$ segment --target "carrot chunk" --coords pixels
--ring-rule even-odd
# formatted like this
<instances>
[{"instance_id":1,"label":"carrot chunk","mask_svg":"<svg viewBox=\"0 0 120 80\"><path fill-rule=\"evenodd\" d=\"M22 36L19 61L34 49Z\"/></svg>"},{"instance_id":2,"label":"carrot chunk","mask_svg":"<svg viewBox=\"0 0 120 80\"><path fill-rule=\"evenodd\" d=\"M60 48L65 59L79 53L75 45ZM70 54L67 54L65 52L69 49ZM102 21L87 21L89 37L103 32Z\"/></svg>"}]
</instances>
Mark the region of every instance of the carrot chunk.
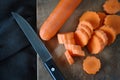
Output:
<instances>
[{"instance_id":1,"label":"carrot chunk","mask_svg":"<svg viewBox=\"0 0 120 80\"><path fill-rule=\"evenodd\" d=\"M84 56L85 56L85 53L82 49L80 45L67 44L65 44L65 46L66 50L70 51L71 55L74 56L81 56L79 57Z\"/></svg>"},{"instance_id":2,"label":"carrot chunk","mask_svg":"<svg viewBox=\"0 0 120 80\"><path fill-rule=\"evenodd\" d=\"M68 32L66 33L60 33L57 35L59 44L75 44L74 33L75 32Z\"/></svg>"},{"instance_id":3,"label":"carrot chunk","mask_svg":"<svg viewBox=\"0 0 120 80\"><path fill-rule=\"evenodd\" d=\"M69 64L72 65L74 63L74 59L72 58L71 53L67 50L66 49L65 54L66 58Z\"/></svg>"},{"instance_id":4,"label":"carrot chunk","mask_svg":"<svg viewBox=\"0 0 120 80\"><path fill-rule=\"evenodd\" d=\"M88 11L84 13L83 14L80 18L79 20L82 21L86 21L90 22L93 28L94 29L98 28L100 23L100 19L97 13L92 11Z\"/></svg>"},{"instance_id":5,"label":"carrot chunk","mask_svg":"<svg viewBox=\"0 0 120 80\"><path fill-rule=\"evenodd\" d=\"M88 56L83 62L83 69L86 73L91 74L95 74L100 70L101 66L101 64L100 59L99 59L94 56Z\"/></svg>"},{"instance_id":6,"label":"carrot chunk","mask_svg":"<svg viewBox=\"0 0 120 80\"><path fill-rule=\"evenodd\" d=\"M116 34L115 30L111 27L109 27L105 25L100 28L100 29L105 32L108 38L108 45L112 44L115 40L116 38Z\"/></svg>"},{"instance_id":7,"label":"carrot chunk","mask_svg":"<svg viewBox=\"0 0 120 80\"><path fill-rule=\"evenodd\" d=\"M76 30L75 33L75 39L77 45L78 43L81 47L85 47L83 46L87 45L89 38L89 37L86 32L82 29L78 29L80 30Z\"/></svg>"},{"instance_id":8,"label":"carrot chunk","mask_svg":"<svg viewBox=\"0 0 120 80\"><path fill-rule=\"evenodd\" d=\"M95 34L93 34L93 35L89 41L87 46L89 51L90 51L91 54L97 54L102 51L105 45L104 44L104 43L100 37L99 37Z\"/></svg>"},{"instance_id":9,"label":"carrot chunk","mask_svg":"<svg viewBox=\"0 0 120 80\"><path fill-rule=\"evenodd\" d=\"M120 11L120 4L118 0L106 0L106 1L103 6L104 10L108 13L110 14L114 14Z\"/></svg>"},{"instance_id":10,"label":"carrot chunk","mask_svg":"<svg viewBox=\"0 0 120 80\"><path fill-rule=\"evenodd\" d=\"M106 16L104 24L108 26L113 28L116 32L116 34L120 34L120 16L118 15L110 15Z\"/></svg>"}]
</instances>

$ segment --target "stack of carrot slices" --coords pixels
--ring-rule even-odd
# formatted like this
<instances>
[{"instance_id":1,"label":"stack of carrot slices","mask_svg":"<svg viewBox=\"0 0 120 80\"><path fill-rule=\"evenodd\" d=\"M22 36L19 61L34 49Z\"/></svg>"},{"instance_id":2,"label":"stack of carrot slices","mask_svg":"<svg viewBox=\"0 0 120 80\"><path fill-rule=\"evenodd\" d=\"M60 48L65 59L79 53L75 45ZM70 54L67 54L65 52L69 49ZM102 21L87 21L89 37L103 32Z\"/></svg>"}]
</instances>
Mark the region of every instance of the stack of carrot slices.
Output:
<instances>
[{"instance_id":1,"label":"stack of carrot slices","mask_svg":"<svg viewBox=\"0 0 120 80\"><path fill-rule=\"evenodd\" d=\"M120 24L119 25L120 17L120 16L116 15L107 15L103 12L98 12L88 11L84 13L83 14L79 19L79 23L75 31L76 32L72 32L60 33L57 35L59 44L64 44L65 50L66 48L65 55L67 60L70 65L71 65L75 62L73 57L76 56L85 57L85 53L82 48L86 46L91 54L99 54L106 46L111 44L115 41L117 34L119 34L120 33L120 29L118 28ZM86 73L91 74L95 74L100 70L101 66L101 64L100 59L99 59L94 56L87 56L85 60L83 62L83 69Z\"/></svg>"},{"instance_id":2,"label":"stack of carrot slices","mask_svg":"<svg viewBox=\"0 0 120 80\"><path fill-rule=\"evenodd\" d=\"M105 25L101 27L100 30L104 31L106 33L108 40L108 45L112 44L115 40L116 38L116 34L115 30L111 27Z\"/></svg>"},{"instance_id":3,"label":"stack of carrot slices","mask_svg":"<svg viewBox=\"0 0 120 80\"><path fill-rule=\"evenodd\" d=\"M69 32L65 33L60 33L57 35L59 44L64 44L66 50L65 55L67 59L69 64L72 65L74 62L74 58L73 60L72 56L81 56L79 57L85 56L85 54L83 50L82 50L80 45L76 45L75 38L74 39L75 35L74 32Z\"/></svg>"},{"instance_id":4,"label":"stack of carrot slices","mask_svg":"<svg viewBox=\"0 0 120 80\"><path fill-rule=\"evenodd\" d=\"M80 45L82 47L86 46L88 42L89 38L90 39L93 32L93 28L91 24L87 21L81 21L78 25L78 26L75 32L75 38L76 44Z\"/></svg>"},{"instance_id":5,"label":"stack of carrot slices","mask_svg":"<svg viewBox=\"0 0 120 80\"><path fill-rule=\"evenodd\" d=\"M108 40L108 38L106 34L106 33L101 30L96 30L94 33L87 46L89 51L93 54L97 54L104 49L104 48L107 44Z\"/></svg>"}]
</instances>

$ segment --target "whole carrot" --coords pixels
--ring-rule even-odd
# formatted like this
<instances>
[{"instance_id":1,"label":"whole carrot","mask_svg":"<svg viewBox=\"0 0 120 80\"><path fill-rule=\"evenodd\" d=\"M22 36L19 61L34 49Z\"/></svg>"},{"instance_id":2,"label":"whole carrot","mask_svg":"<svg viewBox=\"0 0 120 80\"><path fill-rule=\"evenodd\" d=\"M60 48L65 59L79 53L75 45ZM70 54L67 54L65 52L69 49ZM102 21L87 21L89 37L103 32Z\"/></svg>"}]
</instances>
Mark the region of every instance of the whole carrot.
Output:
<instances>
[{"instance_id":1,"label":"whole carrot","mask_svg":"<svg viewBox=\"0 0 120 80\"><path fill-rule=\"evenodd\" d=\"M60 1L53 11L52 12L47 19L43 24L40 29L40 32L39 33L40 37L44 40L50 40L54 35L55 37L55 35L58 31L63 25L73 12L78 6L81 2L83 0L60 0Z\"/></svg>"}]
</instances>

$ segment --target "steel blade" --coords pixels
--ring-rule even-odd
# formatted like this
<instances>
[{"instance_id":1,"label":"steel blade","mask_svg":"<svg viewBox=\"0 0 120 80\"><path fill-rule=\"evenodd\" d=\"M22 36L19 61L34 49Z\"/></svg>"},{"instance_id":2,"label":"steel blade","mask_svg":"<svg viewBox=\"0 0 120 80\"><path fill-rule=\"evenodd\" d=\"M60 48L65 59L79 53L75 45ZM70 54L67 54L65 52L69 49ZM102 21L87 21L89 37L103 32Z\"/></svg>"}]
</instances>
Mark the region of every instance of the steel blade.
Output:
<instances>
[{"instance_id":1,"label":"steel blade","mask_svg":"<svg viewBox=\"0 0 120 80\"><path fill-rule=\"evenodd\" d=\"M12 12L12 14L18 24L26 36L29 41L36 52L40 57L42 60L44 62L52 58L52 57L49 52L45 45L44 44L35 32L32 28L31 26L23 17L16 13Z\"/></svg>"}]
</instances>

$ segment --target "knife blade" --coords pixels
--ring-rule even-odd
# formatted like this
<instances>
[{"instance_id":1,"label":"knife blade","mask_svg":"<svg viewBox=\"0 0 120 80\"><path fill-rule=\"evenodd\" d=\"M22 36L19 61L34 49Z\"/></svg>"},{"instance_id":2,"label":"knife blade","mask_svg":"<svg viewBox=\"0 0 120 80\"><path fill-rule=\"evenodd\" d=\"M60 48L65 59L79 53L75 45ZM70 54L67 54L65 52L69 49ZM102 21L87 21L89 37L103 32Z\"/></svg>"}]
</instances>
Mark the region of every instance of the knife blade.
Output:
<instances>
[{"instance_id":1,"label":"knife blade","mask_svg":"<svg viewBox=\"0 0 120 80\"><path fill-rule=\"evenodd\" d=\"M32 28L31 26L23 17L16 13L12 12L12 15L19 26L27 38L28 40L29 41L36 52L40 57L45 67L48 71L53 79L56 80L65 80L64 77L54 62L50 53L46 47L45 46L43 42L42 41L35 32Z\"/></svg>"}]
</instances>

